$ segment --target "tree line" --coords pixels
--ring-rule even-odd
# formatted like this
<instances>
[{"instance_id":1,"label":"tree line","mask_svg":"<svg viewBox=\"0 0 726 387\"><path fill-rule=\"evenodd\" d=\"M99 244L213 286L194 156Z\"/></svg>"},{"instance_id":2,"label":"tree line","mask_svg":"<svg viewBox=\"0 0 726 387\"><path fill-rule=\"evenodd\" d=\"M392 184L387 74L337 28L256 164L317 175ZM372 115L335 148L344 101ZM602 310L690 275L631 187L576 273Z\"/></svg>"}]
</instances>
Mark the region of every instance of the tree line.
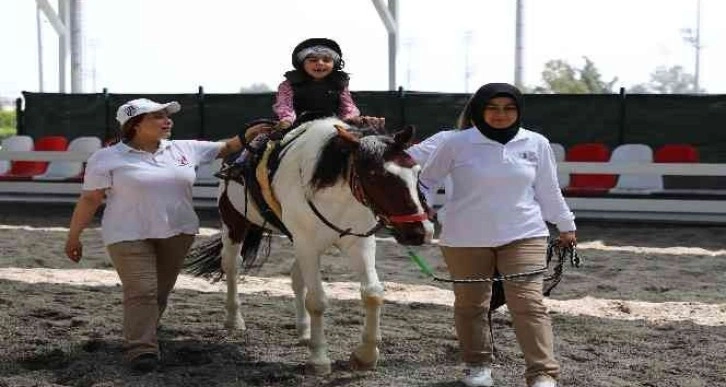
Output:
<instances>
[{"instance_id":1,"label":"tree line","mask_svg":"<svg viewBox=\"0 0 726 387\"><path fill-rule=\"evenodd\" d=\"M587 57L583 57L585 64L580 67L573 65L562 59L551 60L546 63L541 74L541 84L533 87L529 86L524 87L525 93L556 94L603 94L618 93L620 88L615 86L619 78L616 77L610 80L604 80L600 72L593 61ZM694 75L686 72L682 66L677 65L672 67L658 66L650 75L650 80L645 83L636 84L626 88L628 93L677 94L703 93L707 90L702 88L696 89ZM269 86L263 83L255 83L240 88L240 93L265 93L274 91Z\"/></svg>"},{"instance_id":2,"label":"tree line","mask_svg":"<svg viewBox=\"0 0 726 387\"><path fill-rule=\"evenodd\" d=\"M615 88L618 77L605 81L596 66L588 57L584 57L584 65L580 68L560 59L548 61L542 73L542 84L533 88L526 87L524 91L532 93L606 94L619 92ZM696 89L694 76L684 70L682 66L677 65L671 67L659 66L651 73L649 82L637 84L627 88L627 92L632 93L677 94L705 93L703 88Z\"/></svg>"}]
</instances>

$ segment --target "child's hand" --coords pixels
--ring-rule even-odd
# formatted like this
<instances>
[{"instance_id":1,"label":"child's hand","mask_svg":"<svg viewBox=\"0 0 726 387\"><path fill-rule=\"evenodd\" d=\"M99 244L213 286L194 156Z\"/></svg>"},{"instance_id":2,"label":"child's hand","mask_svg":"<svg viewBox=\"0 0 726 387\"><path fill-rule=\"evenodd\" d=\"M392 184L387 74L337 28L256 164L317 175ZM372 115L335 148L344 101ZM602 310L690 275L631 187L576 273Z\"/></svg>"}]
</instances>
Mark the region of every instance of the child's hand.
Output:
<instances>
[{"instance_id":1,"label":"child's hand","mask_svg":"<svg viewBox=\"0 0 726 387\"><path fill-rule=\"evenodd\" d=\"M385 125L385 118L380 117L362 116L358 116L356 117L352 117L346 120L350 124L360 127L370 127L379 131L383 129Z\"/></svg>"},{"instance_id":2,"label":"child's hand","mask_svg":"<svg viewBox=\"0 0 726 387\"><path fill-rule=\"evenodd\" d=\"M378 131L380 131L384 129L385 125L385 118L381 117L380 117L363 116L362 118L367 125L372 127Z\"/></svg>"}]
</instances>

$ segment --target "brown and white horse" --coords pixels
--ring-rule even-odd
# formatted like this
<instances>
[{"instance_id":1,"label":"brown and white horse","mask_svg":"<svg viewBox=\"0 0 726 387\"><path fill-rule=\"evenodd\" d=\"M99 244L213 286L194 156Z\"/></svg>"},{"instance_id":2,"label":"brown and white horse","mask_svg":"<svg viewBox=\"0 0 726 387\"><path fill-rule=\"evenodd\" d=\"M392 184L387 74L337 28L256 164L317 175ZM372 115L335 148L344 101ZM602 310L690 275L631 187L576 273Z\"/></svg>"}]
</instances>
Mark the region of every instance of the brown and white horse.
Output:
<instances>
[{"instance_id":1,"label":"brown and white horse","mask_svg":"<svg viewBox=\"0 0 726 387\"><path fill-rule=\"evenodd\" d=\"M376 239L374 233L383 225L389 228L399 244L418 245L431 241L434 227L427 217L427 208L417 189L417 176L420 168L404 150L413 137L413 128L408 128L390 136L364 133L335 118L325 118L304 123L287 134L281 142L284 146L278 157L279 166L271 182L272 190L280 206L280 217L285 230L266 222L245 186L233 181L223 181L220 185L218 204L223 223L221 235L190 253L199 274L208 274L221 267L227 278L226 326L232 329L245 329L245 324L240 312L237 294L238 258L241 254L245 265L254 260L264 230L287 233L292 239L295 257L291 272L296 308L296 325L299 339L309 345L308 365L316 374L327 374L332 370L324 330L323 316L327 303L320 271L320 257L330 246L336 246L348 255L360 277L361 297L366 310L361 342L351 355L351 365L356 369L374 369L378 361L379 320L384 291L375 268Z\"/></svg>"}]
</instances>

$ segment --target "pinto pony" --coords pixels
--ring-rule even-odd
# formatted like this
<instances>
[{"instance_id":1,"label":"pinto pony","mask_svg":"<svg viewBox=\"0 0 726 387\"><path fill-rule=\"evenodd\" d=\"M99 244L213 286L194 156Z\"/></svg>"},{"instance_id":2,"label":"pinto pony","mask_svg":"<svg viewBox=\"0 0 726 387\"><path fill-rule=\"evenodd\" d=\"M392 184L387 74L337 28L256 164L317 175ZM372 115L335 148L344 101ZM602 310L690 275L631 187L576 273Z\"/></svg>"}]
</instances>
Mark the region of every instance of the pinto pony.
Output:
<instances>
[{"instance_id":1,"label":"pinto pony","mask_svg":"<svg viewBox=\"0 0 726 387\"><path fill-rule=\"evenodd\" d=\"M353 351L350 358L353 369L374 369L378 361L379 320L384 290L375 268L376 231L384 225L400 244L419 245L430 241L433 235L433 226L427 215L428 209L417 188L417 176L420 168L404 150L414 135L413 128L409 127L391 136L369 133L350 126L335 118L324 118L304 123L284 136L279 145L282 149L274 155L278 167L269 183L277 203L281 225L276 226L269 222L245 185L231 180L224 180L219 186L218 205L222 220L222 230L218 236L193 250L191 255L196 274L208 274L221 268L227 278L226 327L232 329L246 329L240 310L237 289L238 258L241 254L245 265L254 260L264 231L286 233L292 240L295 256L291 271L296 310L296 326L299 339L309 346L308 367L317 374L327 374L332 370L324 330L324 313L327 303L320 270L320 257L330 246L336 246L348 255L360 277L361 298L365 307L365 319L360 343Z\"/></svg>"}]
</instances>

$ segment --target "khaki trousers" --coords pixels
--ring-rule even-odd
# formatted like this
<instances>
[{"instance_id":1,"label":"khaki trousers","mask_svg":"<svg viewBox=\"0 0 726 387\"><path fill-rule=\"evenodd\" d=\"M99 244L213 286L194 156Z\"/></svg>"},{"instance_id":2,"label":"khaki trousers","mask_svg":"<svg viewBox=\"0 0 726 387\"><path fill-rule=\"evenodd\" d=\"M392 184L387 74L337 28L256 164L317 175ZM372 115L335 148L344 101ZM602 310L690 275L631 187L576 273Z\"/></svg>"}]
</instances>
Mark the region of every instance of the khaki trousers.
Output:
<instances>
[{"instance_id":1,"label":"khaki trousers","mask_svg":"<svg viewBox=\"0 0 726 387\"><path fill-rule=\"evenodd\" d=\"M507 305L512 316L515 333L520 347L523 352L526 365L525 376L529 384L537 375L548 375L556 379L559 375L559 366L554 357L552 325L542 295L543 275L503 282ZM455 279L492 278L496 268L503 275L535 270L544 266L546 262L546 238L534 238L516 241L500 247L441 247L450 275ZM482 283L454 284L455 302L454 306L455 326L464 362L473 365L487 365L493 362L493 345L487 318L492 290L491 281Z\"/></svg>"},{"instance_id":2,"label":"khaki trousers","mask_svg":"<svg viewBox=\"0 0 726 387\"><path fill-rule=\"evenodd\" d=\"M129 360L146 353L158 354L157 325L166 307L169 294L174 286L186 255L194 239L194 235L181 234L165 239L151 239L119 242L106 246L122 283L123 293L123 325L125 358Z\"/></svg>"}]
</instances>

